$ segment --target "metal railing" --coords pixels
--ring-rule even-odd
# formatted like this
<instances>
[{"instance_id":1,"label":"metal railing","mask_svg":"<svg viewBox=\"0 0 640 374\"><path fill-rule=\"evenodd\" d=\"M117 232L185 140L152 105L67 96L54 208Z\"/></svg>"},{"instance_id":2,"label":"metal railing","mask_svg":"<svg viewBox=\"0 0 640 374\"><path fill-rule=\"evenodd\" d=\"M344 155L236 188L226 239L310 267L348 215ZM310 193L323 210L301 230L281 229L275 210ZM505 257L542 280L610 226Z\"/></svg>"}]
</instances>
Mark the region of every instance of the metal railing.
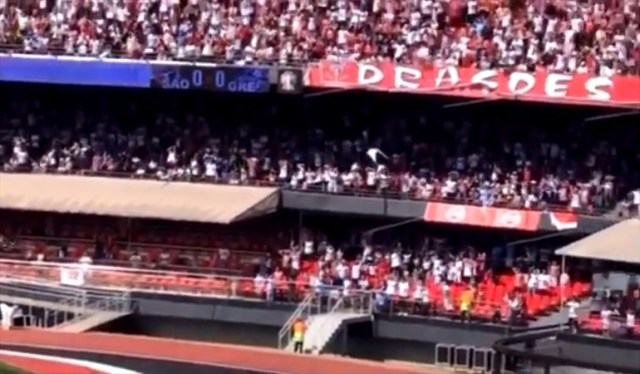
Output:
<instances>
[{"instance_id":1,"label":"metal railing","mask_svg":"<svg viewBox=\"0 0 640 374\"><path fill-rule=\"evenodd\" d=\"M69 310L65 308L55 309L46 309L45 312L44 323L42 328L50 328L64 324L83 317L86 313L87 309L85 307L84 300L68 300L66 304L70 305L72 307L79 302L78 308L78 312L74 313ZM65 303L61 303L61 307L65 305Z\"/></svg>"},{"instance_id":2,"label":"metal railing","mask_svg":"<svg viewBox=\"0 0 640 374\"><path fill-rule=\"evenodd\" d=\"M126 313L132 311L132 305L131 296L129 292L123 292L118 295L114 295L107 297L101 298L87 304L87 309L99 311L104 312L111 312Z\"/></svg>"},{"instance_id":3,"label":"metal railing","mask_svg":"<svg viewBox=\"0 0 640 374\"><path fill-rule=\"evenodd\" d=\"M278 333L278 347L281 349L288 347L291 339L291 330L295 322L299 319L307 320L311 317L319 314L331 312L339 303L341 298L337 292L324 292L326 291L315 292L311 292L305 296L296 309L290 316Z\"/></svg>"},{"instance_id":4,"label":"metal railing","mask_svg":"<svg viewBox=\"0 0 640 374\"><path fill-rule=\"evenodd\" d=\"M9 297L11 302L17 304L24 309L24 322L27 327L40 328L50 328L67 323L71 323L93 313L104 312L129 313L132 309L131 296L129 292L115 291L93 290L50 284L43 284L32 279L18 278L8 274L0 278L0 297L4 296ZM42 311L42 316L38 316L38 311Z\"/></svg>"},{"instance_id":5,"label":"metal railing","mask_svg":"<svg viewBox=\"0 0 640 374\"><path fill-rule=\"evenodd\" d=\"M234 187L250 186L277 187L287 191L306 193L318 193L330 195L346 196L369 197L396 200L409 200L427 202L438 202L456 205L475 206L483 206L474 199L470 198L451 200L440 197L424 198L416 192L402 192L397 183L393 182L391 188L380 190L374 188L358 187L342 187L338 192L329 192L323 184L310 185L304 188L293 188L287 184L271 182L267 180L256 179L246 181L241 184L234 184ZM555 203L550 203L542 207L525 208L524 206L513 207L506 203L496 203L490 207L495 208L507 208L516 210L529 211L572 212L583 215L592 216L601 216L612 211L622 196L624 191L617 191L613 194L619 198L614 202L603 207L596 206L589 208L571 208L567 205ZM63 174L78 174L84 176L104 176L131 179L157 179L156 175L145 175L139 176L132 172L118 171L110 171L74 170ZM205 179L186 177L180 181L213 184L229 184L222 181L213 181ZM392 181L399 179L395 176ZM56 170L49 173L57 173Z\"/></svg>"},{"instance_id":6,"label":"metal railing","mask_svg":"<svg viewBox=\"0 0 640 374\"><path fill-rule=\"evenodd\" d=\"M369 315L373 313L373 306L374 302L373 293L366 291L359 291L343 296L339 304L339 308L337 308L332 312L342 312L366 315Z\"/></svg>"},{"instance_id":7,"label":"metal railing","mask_svg":"<svg viewBox=\"0 0 640 374\"><path fill-rule=\"evenodd\" d=\"M62 273L68 270L76 272L83 272L82 287L96 290L109 291L133 291L215 297L259 299L265 299L265 290L256 288L254 278L161 270L143 269L93 265L84 267L78 264L46 262L0 259L0 274L11 274L12 279L40 285L60 285ZM283 300L288 300L296 302L303 299L310 287L298 287L294 281L278 287L274 292Z\"/></svg>"},{"instance_id":8,"label":"metal railing","mask_svg":"<svg viewBox=\"0 0 640 374\"><path fill-rule=\"evenodd\" d=\"M46 237L42 236L20 235L14 241L12 247L13 251L22 251L9 259L24 260L24 252L31 246L39 244L47 245L47 243L64 243L67 247L80 246L91 249L95 244L95 240L83 238ZM204 246L146 243L135 241L128 241L116 240L112 244L124 250L137 251L142 254L146 253L151 250L161 249L167 251L178 251L182 253L192 252L193 253L210 255L216 251L214 248ZM204 267L170 264L160 264L163 270L209 273L214 273L222 275L241 275L242 268L214 267L210 266ZM239 264L252 263L258 264L264 256L264 252L234 249L230 255L234 257ZM94 259L94 264L103 266L132 267L131 261L124 260ZM223 233L216 235L222 239L234 240L240 233ZM152 270L156 263L142 261L136 267ZM56 262L66 262L71 263L78 260L71 258L56 258ZM0 253L4 259L11 253Z\"/></svg>"},{"instance_id":9,"label":"metal railing","mask_svg":"<svg viewBox=\"0 0 640 374\"><path fill-rule=\"evenodd\" d=\"M0 281L0 295L9 297L26 299L51 303L63 303L71 299L83 301L85 297L85 293L81 290L69 288L63 286L49 285L44 285L31 282L22 279L5 276Z\"/></svg>"},{"instance_id":10,"label":"metal railing","mask_svg":"<svg viewBox=\"0 0 640 374\"><path fill-rule=\"evenodd\" d=\"M291 339L291 329L293 325L298 319L307 317L312 315L312 308L315 303L316 299L316 295L313 293L309 293L299 304L279 331L278 336L278 348L281 349L288 347Z\"/></svg>"},{"instance_id":11,"label":"metal railing","mask_svg":"<svg viewBox=\"0 0 640 374\"><path fill-rule=\"evenodd\" d=\"M142 292L164 294L188 295L200 297L229 298L265 301L269 292L263 287L257 286L255 278L226 276L142 269L101 266L91 266L87 268L82 287L92 291L87 295L96 295L99 291L101 298L120 295L124 292ZM376 291L351 290L353 296L345 300L343 308L352 308L364 314L369 312L375 307L376 313L387 314L421 315L426 317L459 318L459 313L445 308L443 300L435 299L428 303L409 297L388 297L379 302L374 302ZM306 303L318 310L328 310L327 305L343 295L344 288L328 286L312 287L308 284L301 284L295 281L276 283L273 293L275 302L295 304L300 308ZM47 263L0 259L0 274L10 274L13 279L25 284L30 282L37 285L51 285L64 290L60 285L62 268L80 269L79 265L64 263ZM491 314L472 312L472 321L480 323L487 323L494 320L493 312L500 311L500 323L506 322L507 313L502 312L504 305L488 299L478 299L473 304L493 310ZM310 294L317 298L312 302L307 301Z\"/></svg>"},{"instance_id":12,"label":"metal railing","mask_svg":"<svg viewBox=\"0 0 640 374\"><path fill-rule=\"evenodd\" d=\"M100 301L110 300L121 304L131 299L128 291L113 290L91 289L67 286L52 282L42 282L42 280L36 277L31 277L8 273L0 278L0 295L19 297L35 300L56 303L63 303L69 300L80 300L83 307L90 307ZM117 308L109 311L118 311ZM102 310L98 308L93 309Z\"/></svg>"},{"instance_id":13,"label":"metal railing","mask_svg":"<svg viewBox=\"0 0 640 374\"><path fill-rule=\"evenodd\" d=\"M356 314L371 315L373 311L372 293L368 292L360 292L350 295L344 295L341 293L329 291L330 292L312 292L307 295L294 311L279 331L278 336L278 347L283 350L289 346L291 337L291 330L295 322L300 319L306 320L310 317L320 314L326 314L342 312L348 312Z\"/></svg>"}]
</instances>

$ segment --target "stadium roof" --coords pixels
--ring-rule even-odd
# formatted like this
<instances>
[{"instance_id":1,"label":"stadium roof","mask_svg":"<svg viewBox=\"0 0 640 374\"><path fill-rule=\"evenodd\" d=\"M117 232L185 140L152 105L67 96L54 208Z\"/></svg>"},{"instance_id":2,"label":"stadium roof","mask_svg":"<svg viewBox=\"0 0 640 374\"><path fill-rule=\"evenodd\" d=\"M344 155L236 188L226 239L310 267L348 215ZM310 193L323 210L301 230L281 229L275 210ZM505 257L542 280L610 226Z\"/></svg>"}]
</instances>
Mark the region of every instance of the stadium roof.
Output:
<instances>
[{"instance_id":1,"label":"stadium roof","mask_svg":"<svg viewBox=\"0 0 640 374\"><path fill-rule=\"evenodd\" d=\"M279 202L279 194L277 188L219 185L182 182L78 176L43 174L26 174L0 173L0 208L39 211L158 219L225 224L270 213L277 209Z\"/></svg>"},{"instance_id":2,"label":"stadium roof","mask_svg":"<svg viewBox=\"0 0 640 374\"><path fill-rule=\"evenodd\" d=\"M609 261L640 264L640 219L633 218L618 223L568 245L555 251L556 255L560 255Z\"/></svg>"}]
</instances>

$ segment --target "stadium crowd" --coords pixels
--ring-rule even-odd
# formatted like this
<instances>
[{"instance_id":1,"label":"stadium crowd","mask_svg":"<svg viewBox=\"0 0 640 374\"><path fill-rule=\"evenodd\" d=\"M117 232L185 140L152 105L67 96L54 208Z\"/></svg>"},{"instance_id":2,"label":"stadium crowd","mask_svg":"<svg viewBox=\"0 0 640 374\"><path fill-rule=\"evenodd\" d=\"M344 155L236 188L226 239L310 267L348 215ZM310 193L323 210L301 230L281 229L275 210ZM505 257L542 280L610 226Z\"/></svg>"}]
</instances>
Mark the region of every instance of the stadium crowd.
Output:
<instances>
[{"instance_id":1,"label":"stadium crowd","mask_svg":"<svg viewBox=\"0 0 640 374\"><path fill-rule=\"evenodd\" d=\"M501 244L501 240L520 237L515 233L480 230L470 230L461 238L458 230L420 225L392 231L373 241L360 242L353 227L335 226L336 219L332 217L333 226L322 229L302 229L299 238L286 246L284 236L269 236L257 231L247 234L231 234L213 226L194 226L183 222L165 226L139 221L134 231L115 233L118 219L47 215L32 213L4 215L0 224L0 267L18 275L28 275L44 262L80 263L83 269L91 269L86 281L125 284L162 291L262 298L268 301L298 302L308 293L349 296L369 292L375 293L375 310L380 313L436 316L467 320L522 324L557 311L564 300L573 328L590 332L610 334L619 323L624 330L636 335L640 333L635 317L640 311L640 290L632 284L629 289L599 289L591 305L580 301L592 292L592 274L606 270L603 264L585 260L568 260L564 272L551 249L573 240L564 238L547 241L545 246L530 244L520 247ZM138 269L120 278L107 276L111 271L105 265ZM40 271L38 275L48 274L57 280L55 272ZM6 259L30 260L36 262L6 262ZM91 233L102 233L89 240ZM121 241L120 236L128 237L130 241ZM184 244L197 242L201 247Z\"/></svg>"},{"instance_id":2,"label":"stadium crowd","mask_svg":"<svg viewBox=\"0 0 640 374\"><path fill-rule=\"evenodd\" d=\"M34 91L27 87L12 89L12 98L0 104L0 128L4 137L0 140L0 158L4 171L22 171L100 174L221 183L276 185L292 189L333 193L382 194L389 197L457 201L477 204L532 208L558 207L589 211L609 209L639 185L640 155L637 148L638 128L625 125L636 118L616 119L613 127L581 123L584 116L558 108L537 112L536 108L502 106L492 110L470 107L463 113L431 107L421 98L365 96L331 97L299 103L290 98L192 95L153 92L97 91L49 87ZM562 126L544 121L546 115L555 115ZM640 195L636 192L631 198L631 205L640 203ZM65 102L50 100L57 95L65 95Z\"/></svg>"},{"instance_id":3,"label":"stadium crowd","mask_svg":"<svg viewBox=\"0 0 640 374\"><path fill-rule=\"evenodd\" d=\"M0 228L0 258L26 259L35 261L78 262L86 266L93 264L137 268L144 274L143 269L171 270L202 274L244 276L235 290L245 296L263 298L273 301L297 301L309 291L350 295L363 291L379 293L378 310L397 314L419 314L458 317L462 311L471 312L473 318L488 320L504 320L514 312L520 322L556 308L561 298L583 295L589 290L586 262L576 263L571 274L563 274L549 247L529 246L521 250L498 244L501 233L472 231L464 238L454 237L455 230L414 225L393 231L373 241L360 242L356 231L367 222L356 222L353 227L325 226L317 221L315 229L303 228L298 238L289 244L258 231L251 234L229 236L222 228L209 225L201 227L177 223L163 227L141 221L129 233L112 231L117 224L117 219L78 217L47 214L24 213L2 216ZM274 231L287 225L286 217L270 218ZM199 292L225 294L229 285L222 284L219 289L207 289ZM162 286L170 290L187 286L165 282ZM470 301L468 291L473 289L477 292ZM184 245L198 242L202 247ZM101 233L91 240L91 233Z\"/></svg>"},{"instance_id":4,"label":"stadium crowd","mask_svg":"<svg viewBox=\"0 0 640 374\"><path fill-rule=\"evenodd\" d=\"M367 61L388 59L404 63L450 64L463 66L502 67L533 70L540 65L561 72L595 72L601 74L637 74L640 70L640 34L638 27L640 9L636 0L571 1L515 0L510 1L490 0L362 0L358 1L336 0L87 0L8 0L0 3L0 44L15 51L60 53L84 55L145 57L163 59L181 59L206 58L238 63L269 62L292 63L326 58L331 60L352 59Z\"/></svg>"}]
</instances>

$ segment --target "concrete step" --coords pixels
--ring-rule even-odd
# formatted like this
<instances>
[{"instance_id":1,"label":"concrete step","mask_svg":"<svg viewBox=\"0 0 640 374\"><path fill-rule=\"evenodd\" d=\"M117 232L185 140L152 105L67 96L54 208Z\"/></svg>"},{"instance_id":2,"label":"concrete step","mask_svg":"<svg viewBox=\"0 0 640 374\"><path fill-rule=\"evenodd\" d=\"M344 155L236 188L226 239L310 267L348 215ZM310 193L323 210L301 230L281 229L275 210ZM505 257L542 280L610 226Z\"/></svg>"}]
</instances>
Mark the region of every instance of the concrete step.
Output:
<instances>
[{"instance_id":1,"label":"concrete step","mask_svg":"<svg viewBox=\"0 0 640 374\"><path fill-rule=\"evenodd\" d=\"M335 335L345 324L368 321L372 320L370 315L353 313L335 312L315 315L311 317L306 321L307 325L303 349L307 352L314 354L320 354ZM287 350L293 350L294 345L291 341Z\"/></svg>"},{"instance_id":2,"label":"concrete step","mask_svg":"<svg viewBox=\"0 0 640 374\"><path fill-rule=\"evenodd\" d=\"M95 312L66 322L52 328L52 330L63 332L78 333L89 331L97 327L120 318L128 315L131 313L113 312Z\"/></svg>"}]
</instances>

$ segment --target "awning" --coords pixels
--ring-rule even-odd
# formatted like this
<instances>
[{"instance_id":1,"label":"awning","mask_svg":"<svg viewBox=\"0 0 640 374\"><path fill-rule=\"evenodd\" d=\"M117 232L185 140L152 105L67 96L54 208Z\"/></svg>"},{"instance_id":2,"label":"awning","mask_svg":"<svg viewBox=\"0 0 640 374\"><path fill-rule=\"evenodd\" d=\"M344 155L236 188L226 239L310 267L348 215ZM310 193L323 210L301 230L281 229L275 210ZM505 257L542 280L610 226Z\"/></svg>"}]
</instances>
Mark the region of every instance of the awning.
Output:
<instances>
[{"instance_id":1,"label":"awning","mask_svg":"<svg viewBox=\"0 0 640 374\"><path fill-rule=\"evenodd\" d=\"M202 183L170 182L150 180L41 174L24 174L0 173L0 208L10 209L70 213L187 221L225 224L274 212L279 205L279 193L277 188L219 185Z\"/></svg>"},{"instance_id":2,"label":"awning","mask_svg":"<svg viewBox=\"0 0 640 374\"><path fill-rule=\"evenodd\" d=\"M640 264L640 219L633 218L625 220L568 245L555 251L556 255L562 255L566 256L618 262L624 262L636 264Z\"/></svg>"}]
</instances>

